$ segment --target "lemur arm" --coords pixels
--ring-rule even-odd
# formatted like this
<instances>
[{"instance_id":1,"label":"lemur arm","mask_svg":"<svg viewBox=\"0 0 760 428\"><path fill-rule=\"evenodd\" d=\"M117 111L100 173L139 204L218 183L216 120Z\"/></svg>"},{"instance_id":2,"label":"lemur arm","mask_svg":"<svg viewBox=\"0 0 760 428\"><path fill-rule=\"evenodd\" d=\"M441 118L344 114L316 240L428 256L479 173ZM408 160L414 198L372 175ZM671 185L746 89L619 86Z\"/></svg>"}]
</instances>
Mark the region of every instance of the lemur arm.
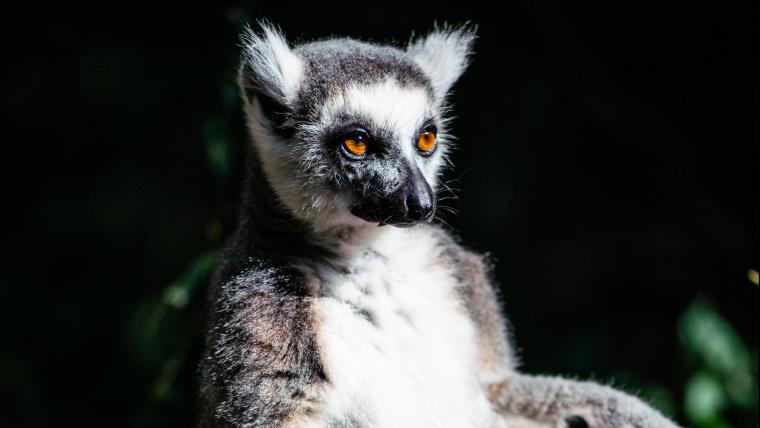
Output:
<instances>
[{"instance_id":1,"label":"lemur arm","mask_svg":"<svg viewBox=\"0 0 760 428\"><path fill-rule=\"evenodd\" d=\"M311 397L314 389L325 379L317 357L313 321L310 315L308 299L303 298L303 278L296 274L279 269L253 269L231 279L213 284L211 324L207 339L207 352L202 363L201 395L203 406L200 412L200 427L222 427L243 426L252 428L286 426L309 412L314 403Z\"/></svg>"},{"instance_id":2,"label":"lemur arm","mask_svg":"<svg viewBox=\"0 0 760 428\"><path fill-rule=\"evenodd\" d=\"M677 426L637 398L609 387L591 382L582 382L556 377L532 376L519 373L515 370L513 358L506 331L506 323L500 309L494 288L488 278L488 268L482 257L465 250L455 251L455 258L460 268L461 294L476 326L480 367L483 373L481 380L494 407L506 417L516 417L535 422L540 426L563 428L676 428Z\"/></svg>"},{"instance_id":3,"label":"lemur arm","mask_svg":"<svg viewBox=\"0 0 760 428\"><path fill-rule=\"evenodd\" d=\"M554 426L563 428L678 428L675 424L637 398L606 386L591 382L581 382L557 377L531 376L513 372L502 382L491 387L497 408L506 413L517 415L532 420L550 423Z\"/></svg>"}]
</instances>

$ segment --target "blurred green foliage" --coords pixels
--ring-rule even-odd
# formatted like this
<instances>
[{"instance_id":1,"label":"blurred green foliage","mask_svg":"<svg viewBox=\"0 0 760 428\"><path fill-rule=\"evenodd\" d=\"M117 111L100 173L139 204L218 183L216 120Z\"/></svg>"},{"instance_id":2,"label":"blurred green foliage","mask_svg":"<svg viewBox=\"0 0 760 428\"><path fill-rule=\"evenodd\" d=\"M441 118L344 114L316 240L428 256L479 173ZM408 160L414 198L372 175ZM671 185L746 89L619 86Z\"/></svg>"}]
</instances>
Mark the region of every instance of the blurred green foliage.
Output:
<instances>
[{"instance_id":1,"label":"blurred green foliage","mask_svg":"<svg viewBox=\"0 0 760 428\"><path fill-rule=\"evenodd\" d=\"M727 421L725 415L731 412L757 416L758 402L758 349L750 350L725 318L721 316L706 298L698 298L682 316L678 326L679 336L686 351L687 362L692 371L685 384L684 397L684 412L688 419L696 428L722 428L731 426Z\"/></svg>"}]
</instances>

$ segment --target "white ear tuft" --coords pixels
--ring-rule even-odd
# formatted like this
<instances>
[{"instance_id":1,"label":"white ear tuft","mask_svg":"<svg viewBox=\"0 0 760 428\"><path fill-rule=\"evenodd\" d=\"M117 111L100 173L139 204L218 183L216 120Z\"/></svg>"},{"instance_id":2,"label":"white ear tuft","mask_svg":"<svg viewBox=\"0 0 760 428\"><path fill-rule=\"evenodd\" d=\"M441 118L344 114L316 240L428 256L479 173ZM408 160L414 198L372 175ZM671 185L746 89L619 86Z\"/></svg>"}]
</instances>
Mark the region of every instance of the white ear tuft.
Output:
<instances>
[{"instance_id":1,"label":"white ear tuft","mask_svg":"<svg viewBox=\"0 0 760 428\"><path fill-rule=\"evenodd\" d=\"M472 52L472 45L476 37L475 33L476 29L467 25L456 28L451 27L437 28L430 34L412 41L406 50L415 62L425 73L431 81L437 97L443 99L456 81L469 65L469 57Z\"/></svg>"},{"instance_id":2,"label":"white ear tuft","mask_svg":"<svg viewBox=\"0 0 760 428\"><path fill-rule=\"evenodd\" d=\"M239 78L239 84L244 94L249 94L252 90L256 95L267 97L272 101L282 106L289 106L297 94L303 75L303 65L301 59L293 53L281 32L275 27L270 24L260 22L261 32L257 33L247 27L245 32L241 37L243 48L242 61Z\"/></svg>"}]
</instances>

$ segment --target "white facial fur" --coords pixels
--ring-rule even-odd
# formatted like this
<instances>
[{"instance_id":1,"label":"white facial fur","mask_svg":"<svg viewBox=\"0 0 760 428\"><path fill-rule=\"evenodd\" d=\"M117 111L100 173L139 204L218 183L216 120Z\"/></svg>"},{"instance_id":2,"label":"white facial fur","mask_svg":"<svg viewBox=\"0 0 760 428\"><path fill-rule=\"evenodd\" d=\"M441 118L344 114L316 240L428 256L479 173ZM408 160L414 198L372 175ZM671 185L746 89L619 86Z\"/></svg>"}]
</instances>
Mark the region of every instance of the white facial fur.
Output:
<instances>
[{"instance_id":1,"label":"white facial fur","mask_svg":"<svg viewBox=\"0 0 760 428\"><path fill-rule=\"evenodd\" d=\"M420 87L404 87L391 78L381 83L370 85L353 84L343 92L326 103L322 111L322 126L328 126L341 114L348 113L366 117L388 130L392 131L398 151L413 164L419 166L432 188L436 187L438 176L448 145L442 140L443 132L438 132L438 148L433 156L424 158L419 155L415 147L418 132L426 119L438 117L438 107L425 89Z\"/></svg>"},{"instance_id":2,"label":"white facial fur","mask_svg":"<svg viewBox=\"0 0 760 428\"><path fill-rule=\"evenodd\" d=\"M272 132L266 119L259 108L247 106L248 115L253 119L249 121L249 129L256 143L254 146L261 160L262 167L279 200L293 215L320 230L340 224L361 224L361 220L351 214L346 196L328 189L313 175L302 178L298 173L304 160L302 146L293 144Z\"/></svg>"}]
</instances>

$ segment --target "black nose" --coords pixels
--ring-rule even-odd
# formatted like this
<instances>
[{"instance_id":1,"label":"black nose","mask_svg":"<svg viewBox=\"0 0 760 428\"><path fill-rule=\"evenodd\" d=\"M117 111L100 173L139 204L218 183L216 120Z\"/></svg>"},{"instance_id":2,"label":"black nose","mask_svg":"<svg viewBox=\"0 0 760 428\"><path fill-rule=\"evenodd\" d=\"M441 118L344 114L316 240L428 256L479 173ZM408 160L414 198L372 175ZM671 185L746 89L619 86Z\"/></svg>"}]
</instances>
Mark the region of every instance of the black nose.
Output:
<instances>
[{"instance_id":1,"label":"black nose","mask_svg":"<svg viewBox=\"0 0 760 428\"><path fill-rule=\"evenodd\" d=\"M404 192L405 202L406 219L412 222L430 221L433 217L436 206L435 196L430 186L418 168L413 167L412 177L407 184L407 188Z\"/></svg>"},{"instance_id":2,"label":"black nose","mask_svg":"<svg viewBox=\"0 0 760 428\"><path fill-rule=\"evenodd\" d=\"M367 221L398 226L400 227L411 226L417 223L431 221L436 210L436 198L434 192L421 172L416 166L412 166L408 168L403 185L388 195L377 195L362 198L352 209L353 214Z\"/></svg>"}]
</instances>

